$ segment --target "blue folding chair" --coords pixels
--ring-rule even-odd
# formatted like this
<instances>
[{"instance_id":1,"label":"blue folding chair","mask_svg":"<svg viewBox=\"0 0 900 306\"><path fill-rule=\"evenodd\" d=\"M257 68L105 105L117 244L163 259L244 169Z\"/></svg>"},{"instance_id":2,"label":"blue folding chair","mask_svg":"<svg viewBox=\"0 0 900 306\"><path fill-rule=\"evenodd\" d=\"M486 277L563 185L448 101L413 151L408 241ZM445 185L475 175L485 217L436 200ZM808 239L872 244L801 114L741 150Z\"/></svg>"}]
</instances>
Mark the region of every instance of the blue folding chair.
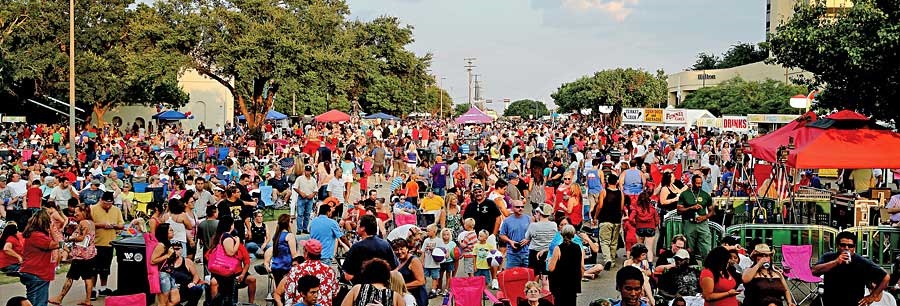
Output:
<instances>
[{"instance_id":1,"label":"blue folding chair","mask_svg":"<svg viewBox=\"0 0 900 306\"><path fill-rule=\"evenodd\" d=\"M142 193L146 191L146 187L148 186L148 183L144 182L137 182L139 183L134 183L132 187L134 193Z\"/></svg>"},{"instance_id":2,"label":"blue folding chair","mask_svg":"<svg viewBox=\"0 0 900 306\"><path fill-rule=\"evenodd\" d=\"M275 207L275 203L272 197L273 193L273 186L260 186L259 190L260 192L260 199L264 205L263 208L264 215L270 215L274 217Z\"/></svg>"},{"instance_id":3,"label":"blue folding chair","mask_svg":"<svg viewBox=\"0 0 900 306\"><path fill-rule=\"evenodd\" d=\"M227 147L221 147L218 152L218 160L221 161L225 160L228 156L229 152L229 148Z\"/></svg>"}]
</instances>

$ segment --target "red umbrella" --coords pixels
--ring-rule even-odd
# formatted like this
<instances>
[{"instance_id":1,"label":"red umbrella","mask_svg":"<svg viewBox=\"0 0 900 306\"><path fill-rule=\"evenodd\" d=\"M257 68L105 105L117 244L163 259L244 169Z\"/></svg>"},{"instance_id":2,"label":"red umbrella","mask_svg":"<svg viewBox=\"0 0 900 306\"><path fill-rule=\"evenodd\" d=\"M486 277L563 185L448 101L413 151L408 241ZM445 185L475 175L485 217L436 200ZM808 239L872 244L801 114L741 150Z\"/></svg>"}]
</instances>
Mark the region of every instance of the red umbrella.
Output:
<instances>
[{"instance_id":1,"label":"red umbrella","mask_svg":"<svg viewBox=\"0 0 900 306\"><path fill-rule=\"evenodd\" d=\"M331 110L315 117L316 122L341 122L350 120L350 115L337 110Z\"/></svg>"}]
</instances>

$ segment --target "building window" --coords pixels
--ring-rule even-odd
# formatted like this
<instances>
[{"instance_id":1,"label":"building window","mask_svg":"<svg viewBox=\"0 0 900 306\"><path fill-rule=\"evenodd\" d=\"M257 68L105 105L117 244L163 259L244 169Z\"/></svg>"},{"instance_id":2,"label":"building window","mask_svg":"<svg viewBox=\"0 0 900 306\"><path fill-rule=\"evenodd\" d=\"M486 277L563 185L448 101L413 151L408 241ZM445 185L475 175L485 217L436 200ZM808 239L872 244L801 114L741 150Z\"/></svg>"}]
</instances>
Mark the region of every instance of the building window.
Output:
<instances>
[{"instance_id":1,"label":"building window","mask_svg":"<svg viewBox=\"0 0 900 306\"><path fill-rule=\"evenodd\" d=\"M122 118L118 116L114 116L112 119L112 123L114 127L121 127L123 122L122 123Z\"/></svg>"},{"instance_id":2,"label":"building window","mask_svg":"<svg viewBox=\"0 0 900 306\"><path fill-rule=\"evenodd\" d=\"M145 126L145 120L143 118L139 117L137 117L136 119L135 117L135 122L139 127L140 128L144 128Z\"/></svg>"}]
</instances>

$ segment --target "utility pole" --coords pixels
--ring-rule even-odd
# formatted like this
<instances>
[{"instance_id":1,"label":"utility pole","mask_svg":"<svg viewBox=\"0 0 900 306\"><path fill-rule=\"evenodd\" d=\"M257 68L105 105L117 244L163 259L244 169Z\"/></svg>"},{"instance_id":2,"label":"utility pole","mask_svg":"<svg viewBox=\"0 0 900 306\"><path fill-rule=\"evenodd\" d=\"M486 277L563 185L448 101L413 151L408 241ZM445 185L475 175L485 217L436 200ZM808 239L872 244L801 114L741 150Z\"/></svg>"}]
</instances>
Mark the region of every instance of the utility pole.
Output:
<instances>
[{"instance_id":1,"label":"utility pole","mask_svg":"<svg viewBox=\"0 0 900 306\"><path fill-rule=\"evenodd\" d=\"M444 91L442 87L442 81L447 78L443 77L440 77L439 80L439 92L438 90L440 105L440 119L444 119L443 99L443 95Z\"/></svg>"},{"instance_id":2,"label":"utility pole","mask_svg":"<svg viewBox=\"0 0 900 306\"><path fill-rule=\"evenodd\" d=\"M471 108L473 102L472 95L472 69L476 67L473 63L476 59L477 58L471 57L469 58L465 58L466 64L464 67L467 69L468 81L467 80L468 87L467 94L468 102Z\"/></svg>"},{"instance_id":3,"label":"utility pole","mask_svg":"<svg viewBox=\"0 0 900 306\"><path fill-rule=\"evenodd\" d=\"M478 101L482 100L481 93L481 88L479 80L480 74L475 74L473 75L474 79L473 81L474 83L474 101Z\"/></svg>"},{"instance_id":4,"label":"utility pole","mask_svg":"<svg viewBox=\"0 0 900 306\"><path fill-rule=\"evenodd\" d=\"M67 150L69 155L72 159L74 161L76 157L75 130L75 75L74 52L75 43L74 42L74 0L70 0L69 3L69 142L70 148Z\"/></svg>"}]
</instances>

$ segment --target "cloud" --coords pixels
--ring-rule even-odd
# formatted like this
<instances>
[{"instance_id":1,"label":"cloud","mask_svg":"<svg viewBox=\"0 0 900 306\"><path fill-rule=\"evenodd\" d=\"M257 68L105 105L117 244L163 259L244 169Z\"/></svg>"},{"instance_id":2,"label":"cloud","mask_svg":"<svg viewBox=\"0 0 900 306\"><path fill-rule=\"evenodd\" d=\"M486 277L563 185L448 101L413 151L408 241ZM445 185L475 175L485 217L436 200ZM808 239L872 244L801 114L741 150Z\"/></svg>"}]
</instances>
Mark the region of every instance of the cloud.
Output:
<instances>
[{"instance_id":1,"label":"cloud","mask_svg":"<svg viewBox=\"0 0 900 306\"><path fill-rule=\"evenodd\" d=\"M617 21L622 22L633 12L633 7L638 4L639 0L561 0L562 7L571 11L582 12L590 12L599 11L611 16Z\"/></svg>"}]
</instances>

